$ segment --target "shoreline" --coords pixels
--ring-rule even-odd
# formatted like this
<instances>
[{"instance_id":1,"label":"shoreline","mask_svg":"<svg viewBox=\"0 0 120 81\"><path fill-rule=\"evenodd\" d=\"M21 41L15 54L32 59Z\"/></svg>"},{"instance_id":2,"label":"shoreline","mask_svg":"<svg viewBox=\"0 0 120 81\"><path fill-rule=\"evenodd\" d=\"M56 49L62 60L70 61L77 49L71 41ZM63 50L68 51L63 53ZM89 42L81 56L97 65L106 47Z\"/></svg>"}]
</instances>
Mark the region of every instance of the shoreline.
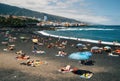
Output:
<instances>
[{"instance_id":1,"label":"shoreline","mask_svg":"<svg viewBox=\"0 0 120 81\"><path fill-rule=\"evenodd\" d=\"M73 40L87 42L92 43L99 44L99 40L86 39L80 38L71 37L61 36L50 34L43 31L38 31L35 33L40 34L51 37L60 38ZM102 39L100 44L109 45L116 46L120 46L120 43L114 42L110 42L102 41Z\"/></svg>"}]
</instances>

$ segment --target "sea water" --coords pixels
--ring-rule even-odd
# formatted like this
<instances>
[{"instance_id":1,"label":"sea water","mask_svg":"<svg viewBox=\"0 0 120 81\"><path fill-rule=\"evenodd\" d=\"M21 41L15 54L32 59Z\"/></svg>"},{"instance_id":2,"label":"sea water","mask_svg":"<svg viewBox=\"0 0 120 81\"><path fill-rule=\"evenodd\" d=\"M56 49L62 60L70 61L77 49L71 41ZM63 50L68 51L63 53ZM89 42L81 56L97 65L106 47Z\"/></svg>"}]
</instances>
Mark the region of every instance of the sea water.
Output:
<instances>
[{"instance_id":1,"label":"sea water","mask_svg":"<svg viewBox=\"0 0 120 81\"><path fill-rule=\"evenodd\" d=\"M84 27L70 27L68 28L64 27L56 29L56 31L47 31L49 30L45 31L47 30L41 32L40 30L39 33L41 33L45 35L45 34L50 36L50 35L54 37L59 37L69 39L78 39L83 41L87 41L97 43L99 39L100 40L104 42L103 43L113 44L112 43L113 41L119 43L120 43L120 26L88 26Z\"/></svg>"}]
</instances>

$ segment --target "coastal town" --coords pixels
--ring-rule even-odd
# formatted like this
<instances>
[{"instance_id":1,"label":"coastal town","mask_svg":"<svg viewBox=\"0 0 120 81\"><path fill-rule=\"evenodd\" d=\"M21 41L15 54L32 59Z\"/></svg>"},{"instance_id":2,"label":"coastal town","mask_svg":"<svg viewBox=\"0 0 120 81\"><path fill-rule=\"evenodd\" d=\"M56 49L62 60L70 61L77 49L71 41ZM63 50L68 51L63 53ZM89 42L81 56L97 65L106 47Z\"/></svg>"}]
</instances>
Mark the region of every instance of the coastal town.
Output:
<instances>
[{"instance_id":1,"label":"coastal town","mask_svg":"<svg viewBox=\"0 0 120 81\"><path fill-rule=\"evenodd\" d=\"M0 15L1 19L3 16L5 19L6 20L10 18L12 18L14 20L15 19L19 19L23 21L28 20L26 19L31 19L32 21L33 22L30 21L24 24L35 26L44 27L77 27L82 26L86 26L89 24L82 22L62 22L54 21L50 21L47 16L43 16L43 19L41 18L32 17L22 16L6 15ZM2 22L2 18L0 21L1 22Z\"/></svg>"}]
</instances>

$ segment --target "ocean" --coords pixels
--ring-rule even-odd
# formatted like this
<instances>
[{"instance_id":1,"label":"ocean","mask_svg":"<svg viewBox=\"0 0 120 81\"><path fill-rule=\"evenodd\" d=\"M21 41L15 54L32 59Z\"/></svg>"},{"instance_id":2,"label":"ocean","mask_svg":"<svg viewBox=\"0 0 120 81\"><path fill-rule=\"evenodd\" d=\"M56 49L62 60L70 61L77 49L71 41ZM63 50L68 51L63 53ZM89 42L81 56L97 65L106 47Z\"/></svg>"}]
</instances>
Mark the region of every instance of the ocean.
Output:
<instances>
[{"instance_id":1,"label":"ocean","mask_svg":"<svg viewBox=\"0 0 120 81\"><path fill-rule=\"evenodd\" d=\"M116 44L120 43L120 26L103 26L99 25L101 26L93 26L77 27L70 27L68 28L64 27L60 27L57 29L55 30L57 31L50 31L52 30L48 31L48 30L43 31L39 31L39 33L41 33L45 35L56 37L59 37L69 39L74 39L78 40L91 42L96 43L98 43L98 40L100 40L104 43L107 44L113 44L113 41L118 43L116 43Z\"/></svg>"}]
</instances>

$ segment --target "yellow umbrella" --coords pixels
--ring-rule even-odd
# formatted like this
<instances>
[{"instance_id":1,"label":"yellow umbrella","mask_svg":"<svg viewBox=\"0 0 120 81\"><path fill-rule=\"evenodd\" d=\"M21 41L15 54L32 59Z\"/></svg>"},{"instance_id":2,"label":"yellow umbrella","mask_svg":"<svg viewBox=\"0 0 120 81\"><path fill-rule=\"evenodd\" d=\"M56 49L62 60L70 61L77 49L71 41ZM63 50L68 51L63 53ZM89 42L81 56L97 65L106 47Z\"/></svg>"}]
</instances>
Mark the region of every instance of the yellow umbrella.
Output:
<instances>
[{"instance_id":1,"label":"yellow umbrella","mask_svg":"<svg viewBox=\"0 0 120 81\"><path fill-rule=\"evenodd\" d=\"M34 43L38 43L38 39L32 39L33 44Z\"/></svg>"}]
</instances>

